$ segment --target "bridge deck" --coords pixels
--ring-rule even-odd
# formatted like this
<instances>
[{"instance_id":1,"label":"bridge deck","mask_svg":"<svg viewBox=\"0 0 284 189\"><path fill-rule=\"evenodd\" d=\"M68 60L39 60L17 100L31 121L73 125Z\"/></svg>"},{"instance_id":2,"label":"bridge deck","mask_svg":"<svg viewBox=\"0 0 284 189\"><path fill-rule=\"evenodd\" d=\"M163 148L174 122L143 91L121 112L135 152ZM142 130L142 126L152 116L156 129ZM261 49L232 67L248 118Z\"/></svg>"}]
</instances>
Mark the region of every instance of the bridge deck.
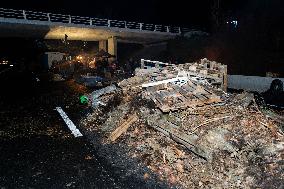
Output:
<instances>
[{"instance_id":1,"label":"bridge deck","mask_svg":"<svg viewBox=\"0 0 284 189\"><path fill-rule=\"evenodd\" d=\"M188 31L188 29L179 27L158 25L123 21L95 18L74 16L49 13L37 12L20 10L6 9L0 8L0 37L26 37L50 39L63 39L66 33L69 40L76 40L93 41L104 40L112 36L116 36L120 42L149 43L159 42L174 38L176 36L184 32Z\"/></svg>"},{"instance_id":2,"label":"bridge deck","mask_svg":"<svg viewBox=\"0 0 284 189\"><path fill-rule=\"evenodd\" d=\"M28 37L33 38L56 39L63 39L66 33L68 35L68 39L71 40L96 41L108 39L112 36L117 36L118 41L122 42L145 43L150 43L168 40L173 38L180 34L174 33L158 32L133 29L111 27L99 26L90 26L81 24L57 23L53 23L46 21L34 21L18 19L6 18L0 18L0 37Z\"/></svg>"}]
</instances>

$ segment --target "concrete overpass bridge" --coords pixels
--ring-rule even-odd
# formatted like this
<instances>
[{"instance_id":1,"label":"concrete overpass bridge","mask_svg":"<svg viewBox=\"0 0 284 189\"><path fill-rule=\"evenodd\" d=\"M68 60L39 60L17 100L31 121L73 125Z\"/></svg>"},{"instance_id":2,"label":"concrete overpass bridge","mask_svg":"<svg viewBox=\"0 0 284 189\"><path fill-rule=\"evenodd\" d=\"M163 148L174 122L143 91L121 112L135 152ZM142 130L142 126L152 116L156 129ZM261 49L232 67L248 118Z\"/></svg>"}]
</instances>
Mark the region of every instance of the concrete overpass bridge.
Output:
<instances>
[{"instance_id":1,"label":"concrete overpass bridge","mask_svg":"<svg viewBox=\"0 0 284 189\"><path fill-rule=\"evenodd\" d=\"M107 50L110 54L117 55L117 42L123 42L145 44L157 43L169 40L188 31L190 29L178 27L132 22L97 18L76 16L50 13L21 10L8 9L0 8L0 37L18 37L31 38L54 39L64 39L66 34L68 36L68 40L99 41L99 49Z\"/></svg>"}]
</instances>

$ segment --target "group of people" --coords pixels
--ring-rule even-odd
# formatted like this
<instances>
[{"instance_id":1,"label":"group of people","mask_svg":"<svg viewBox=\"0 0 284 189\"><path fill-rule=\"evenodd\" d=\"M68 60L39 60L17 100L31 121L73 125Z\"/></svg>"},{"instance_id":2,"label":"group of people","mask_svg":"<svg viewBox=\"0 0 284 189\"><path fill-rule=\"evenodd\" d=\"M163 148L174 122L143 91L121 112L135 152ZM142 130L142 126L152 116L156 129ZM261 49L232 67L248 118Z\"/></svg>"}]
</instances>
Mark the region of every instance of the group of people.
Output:
<instances>
[{"instance_id":1,"label":"group of people","mask_svg":"<svg viewBox=\"0 0 284 189\"><path fill-rule=\"evenodd\" d=\"M129 58L123 66L124 72L128 75L134 74L133 73L138 66L139 68L139 65L137 61L135 61L131 58Z\"/></svg>"},{"instance_id":2,"label":"group of people","mask_svg":"<svg viewBox=\"0 0 284 189\"><path fill-rule=\"evenodd\" d=\"M130 58L123 64L119 64L117 60L114 60L110 61L104 58L99 58L101 59L96 59L96 60L93 67L90 66L90 67L95 69L98 74L102 74L106 72L110 72L111 74L115 74L117 70L123 70L123 71L126 75L130 75L134 72L135 68L139 67L139 65L137 61L135 61L131 58ZM92 65L92 63L89 64Z\"/></svg>"}]
</instances>

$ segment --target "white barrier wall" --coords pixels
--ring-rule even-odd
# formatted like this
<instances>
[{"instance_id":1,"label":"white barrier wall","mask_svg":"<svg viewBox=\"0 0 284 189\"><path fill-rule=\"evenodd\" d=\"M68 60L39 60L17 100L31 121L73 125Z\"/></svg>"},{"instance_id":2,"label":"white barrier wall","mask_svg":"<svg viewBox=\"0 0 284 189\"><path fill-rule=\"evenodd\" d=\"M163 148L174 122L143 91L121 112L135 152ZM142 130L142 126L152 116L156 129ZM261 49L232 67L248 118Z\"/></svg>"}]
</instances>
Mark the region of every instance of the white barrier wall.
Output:
<instances>
[{"instance_id":1,"label":"white barrier wall","mask_svg":"<svg viewBox=\"0 0 284 189\"><path fill-rule=\"evenodd\" d=\"M271 82L275 79L280 79L284 84L284 78L277 78L267 77L253 76L235 75L228 75L228 88L237 89L242 89L248 91L252 91L263 92L269 89L270 87Z\"/></svg>"}]
</instances>

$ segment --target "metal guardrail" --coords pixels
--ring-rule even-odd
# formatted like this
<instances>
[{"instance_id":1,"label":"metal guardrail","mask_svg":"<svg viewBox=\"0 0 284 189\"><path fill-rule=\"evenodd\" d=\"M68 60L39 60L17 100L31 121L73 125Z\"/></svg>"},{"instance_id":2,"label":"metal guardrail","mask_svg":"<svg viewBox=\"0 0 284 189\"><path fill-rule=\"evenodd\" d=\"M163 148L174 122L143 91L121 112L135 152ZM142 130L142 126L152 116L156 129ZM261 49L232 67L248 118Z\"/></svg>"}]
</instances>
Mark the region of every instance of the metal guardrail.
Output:
<instances>
[{"instance_id":1,"label":"metal guardrail","mask_svg":"<svg viewBox=\"0 0 284 189\"><path fill-rule=\"evenodd\" d=\"M19 10L0 8L0 18L9 18L29 20L36 21L46 21L54 23L54 22L63 23L76 24L94 26L112 27L119 28L135 29L136 30L146 31L161 32L181 34L189 31L189 28L184 28L172 26L168 26L151 24L124 21L104 19L98 18L86 17L67 15L51 13L37 12L33 11Z\"/></svg>"},{"instance_id":2,"label":"metal guardrail","mask_svg":"<svg viewBox=\"0 0 284 189\"><path fill-rule=\"evenodd\" d=\"M167 66L172 66L175 64L166 63L158 61L147 60L145 59L141 59L141 67L142 69L146 69L156 67L154 68L159 68Z\"/></svg>"}]
</instances>

